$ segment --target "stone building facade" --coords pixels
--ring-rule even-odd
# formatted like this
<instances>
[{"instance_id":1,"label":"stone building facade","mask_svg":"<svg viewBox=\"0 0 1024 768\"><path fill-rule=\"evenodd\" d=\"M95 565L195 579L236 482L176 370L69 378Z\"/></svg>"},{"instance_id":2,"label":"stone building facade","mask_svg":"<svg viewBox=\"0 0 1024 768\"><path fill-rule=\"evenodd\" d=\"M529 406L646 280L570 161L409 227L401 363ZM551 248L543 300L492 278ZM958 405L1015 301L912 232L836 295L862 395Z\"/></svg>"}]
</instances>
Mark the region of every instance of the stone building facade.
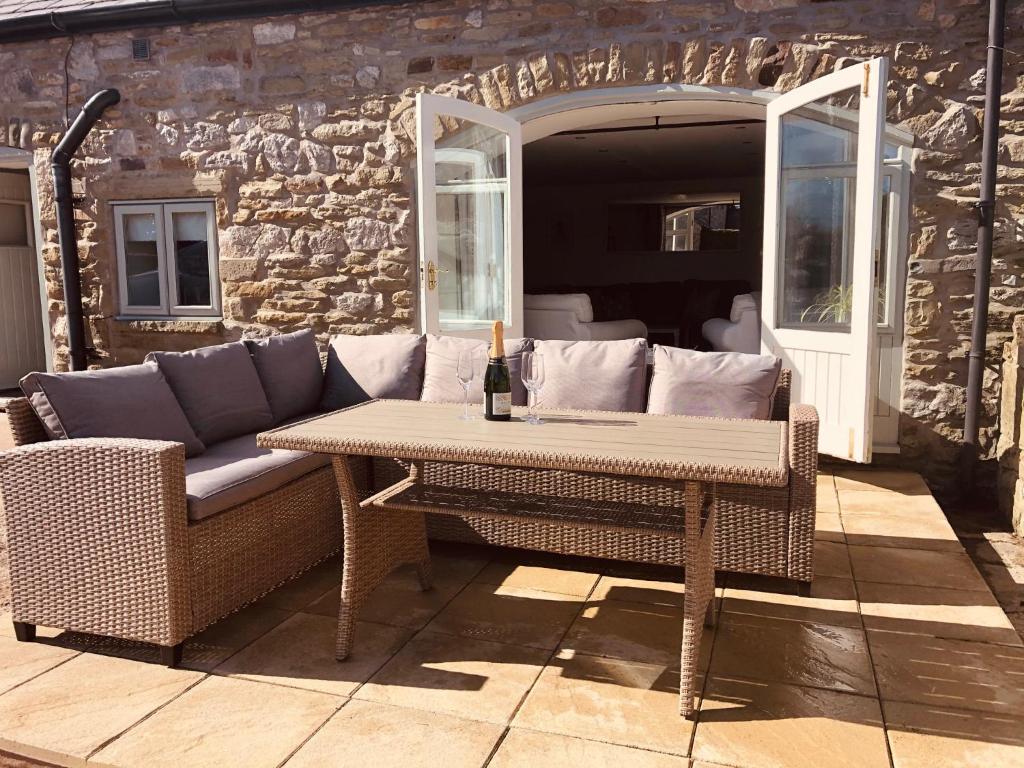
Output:
<instances>
[{"instance_id":1,"label":"stone building facade","mask_svg":"<svg viewBox=\"0 0 1024 768\"><path fill-rule=\"evenodd\" d=\"M183 349L241 337L311 327L320 335L406 331L416 327L416 226L413 202L415 93L423 89L505 109L562 92L648 83L690 83L787 90L856 60L882 55L891 60L887 119L916 135L911 201L900 463L924 470L939 489L953 482L963 421L972 296L987 14L982 0L619 0L439 0L404 4L366 5L338 11L106 32L0 45L0 141L33 152L38 175L43 251L56 367L66 366L65 332L49 154L77 107L98 88L117 87L123 100L99 122L74 163L84 299L93 364L105 366L138 362L149 349ZM223 321L117 320L111 199L204 197L216 199ZM998 208L983 429L985 450L993 456L998 427L999 359L1024 300L1024 74L1019 57L1008 56L1004 89ZM1011 3L1007 48L1024 50L1024 6ZM132 60L131 39L142 36L153 44L149 61Z\"/></svg>"}]
</instances>

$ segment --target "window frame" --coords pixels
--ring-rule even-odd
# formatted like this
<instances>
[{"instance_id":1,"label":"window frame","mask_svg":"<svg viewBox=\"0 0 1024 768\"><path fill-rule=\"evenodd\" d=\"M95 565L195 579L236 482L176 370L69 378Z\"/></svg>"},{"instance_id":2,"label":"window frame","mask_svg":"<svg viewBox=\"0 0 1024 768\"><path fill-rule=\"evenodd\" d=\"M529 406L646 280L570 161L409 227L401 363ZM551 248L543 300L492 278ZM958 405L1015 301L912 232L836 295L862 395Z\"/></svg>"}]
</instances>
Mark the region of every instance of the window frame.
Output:
<instances>
[{"instance_id":1,"label":"window frame","mask_svg":"<svg viewBox=\"0 0 1024 768\"><path fill-rule=\"evenodd\" d=\"M115 226L119 318L126 319L134 318L175 320L180 319L222 319L222 301L220 284L215 201L208 199L178 199L161 200L115 201L111 203ZM177 287L177 256L173 238L173 214L181 212L206 214L210 292L211 304L199 306L178 304ZM158 279L161 304L150 306L132 305L128 303L128 281L124 231L125 215L140 214L153 214L157 233Z\"/></svg>"}]
</instances>

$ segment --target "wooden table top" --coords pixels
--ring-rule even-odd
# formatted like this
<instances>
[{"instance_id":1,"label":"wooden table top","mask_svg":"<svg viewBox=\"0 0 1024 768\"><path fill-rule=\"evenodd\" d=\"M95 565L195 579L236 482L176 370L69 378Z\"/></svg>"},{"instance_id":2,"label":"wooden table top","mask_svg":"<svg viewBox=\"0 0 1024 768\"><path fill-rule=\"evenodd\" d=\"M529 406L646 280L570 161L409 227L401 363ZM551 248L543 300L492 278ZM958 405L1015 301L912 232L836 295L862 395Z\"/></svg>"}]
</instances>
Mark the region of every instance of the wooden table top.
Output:
<instances>
[{"instance_id":1,"label":"wooden table top","mask_svg":"<svg viewBox=\"0 0 1024 768\"><path fill-rule=\"evenodd\" d=\"M721 419L606 412L539 411L545 423L537 426L523 421L524 408L515 408L510 422L489 422L480 417L470 421L459 420L463 405L400 400L376 400L258 435L259 446L343 455L357 455L559 469L673 479L723 482L781 487L788 483L787 434L785 422Z\"/></svg>"}]
</instances>

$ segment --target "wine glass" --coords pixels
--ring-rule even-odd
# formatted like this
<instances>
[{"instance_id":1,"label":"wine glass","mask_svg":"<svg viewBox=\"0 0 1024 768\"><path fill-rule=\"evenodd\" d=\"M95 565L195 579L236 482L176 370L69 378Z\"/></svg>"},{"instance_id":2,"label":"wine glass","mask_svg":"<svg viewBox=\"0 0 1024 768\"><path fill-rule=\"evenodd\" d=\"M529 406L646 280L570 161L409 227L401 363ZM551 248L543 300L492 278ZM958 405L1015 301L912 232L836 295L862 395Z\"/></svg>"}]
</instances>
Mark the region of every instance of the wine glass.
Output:
<instances>
[{"instance_id":1,"label":"wine glass","mask_svg":"<svg viewBox=\"0 0 1024 768\"><path fill-rule=\"evenodd\" d=\"M460 418L462 420L471 420L474 418L471 414L469 408L469 392L472 382L476 375L479 366L476 358L478 357L477 350L473 349L464 349L459 352L456 374L460 384L463 388L464 392L464 411Z\"/></svg>"},{"instance_id":2,"label":"wine glass","mask_svg":"<svg viewBox=\"0 0 1024 768\"><path fill-rule=\"evenodd\" d=\"M544 369L542 356L535 352L524 352L522 357L521 370L521 376L523 383L529 393L526 421L531 424L541 424L542 420L535 412L537 399L544 380Z\"/></svg>"}]
</instances>

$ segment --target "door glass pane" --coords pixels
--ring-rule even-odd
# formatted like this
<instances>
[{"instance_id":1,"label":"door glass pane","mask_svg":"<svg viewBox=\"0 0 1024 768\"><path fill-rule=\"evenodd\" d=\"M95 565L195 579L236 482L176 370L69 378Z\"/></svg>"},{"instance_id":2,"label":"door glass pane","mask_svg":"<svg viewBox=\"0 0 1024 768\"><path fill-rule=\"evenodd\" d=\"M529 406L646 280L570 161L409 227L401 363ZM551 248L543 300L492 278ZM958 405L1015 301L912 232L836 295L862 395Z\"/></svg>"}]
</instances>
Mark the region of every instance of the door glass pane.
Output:
<instances>
[{"instance_id":1,"label":"door glass pane","mask_svg":"<svg viewBox=\"0 0 1024 768\"><path fill-rule=\"evenodd\" d=\"M507 135L494 129L466 122L445 120L449 135L437 143L435 164L438 274L437 285L441 330L463 330L485 327L495 320L510 322L505 297L505 288L508 254L506 210L509 191Z\"/></svg>"},{"instance_id":2,"label":"door glass pane","mask_svg":"<svg viewBox=\"0 0 1024 768\"><path fill-rule=\"evenodd\" d=\"M172 233L176 270L175 275L177 306L211 306L211 287L209 263L209 246L207 230L207 215L203 212L171 212Z\"/></svg>"},{"instance_id":3,"label":"door glass pane","mask_svg":"<svg viewBox=\"0 0 1024 768\"><path fill-rule=\"evenodd\" d=\"M125 262L127 289L127 305L139 307L159 307L161 303L160 298L160 279L158 243L156 217L153 213L132 213L123 215Z\"/></svg>"},{"instance_id":4,"label":"door glass pane","mask_svg":"<svg viewBox=\"0 0 1024 768\"><path fill-rule=\"evenodd\" d=\"M852 88L789 113L781 117L782 165L780 196L780 323L786 327L812 327L817 330L849 331L852 305L852 269L857 139L857 115L858 89Z\"/></svg>"},{"instance_id":5,"label":"door glass pane","mask_svg":"<svg viewBox=\"0 0 1024 768\"><path fill-rule=\"evenodd\" d=\"M20 203L0 203L0 246L29 246L26 211L26 206Z\"/></svg>"},{"instance_id":6,"label":"door glass pane","mask_svg":"<svg viewBox=\"0 0 1024 768\"><path fill-rule=\"evenodd\" d=\"M892 176L884 175L881 179L881 196L879 236L880 241L875 253L875 284L876 320L879 325L888 323L889 266L891 234L891 229L894 225L891 213L893 209L892 192Z\"/></svg>"}]
</instances>

